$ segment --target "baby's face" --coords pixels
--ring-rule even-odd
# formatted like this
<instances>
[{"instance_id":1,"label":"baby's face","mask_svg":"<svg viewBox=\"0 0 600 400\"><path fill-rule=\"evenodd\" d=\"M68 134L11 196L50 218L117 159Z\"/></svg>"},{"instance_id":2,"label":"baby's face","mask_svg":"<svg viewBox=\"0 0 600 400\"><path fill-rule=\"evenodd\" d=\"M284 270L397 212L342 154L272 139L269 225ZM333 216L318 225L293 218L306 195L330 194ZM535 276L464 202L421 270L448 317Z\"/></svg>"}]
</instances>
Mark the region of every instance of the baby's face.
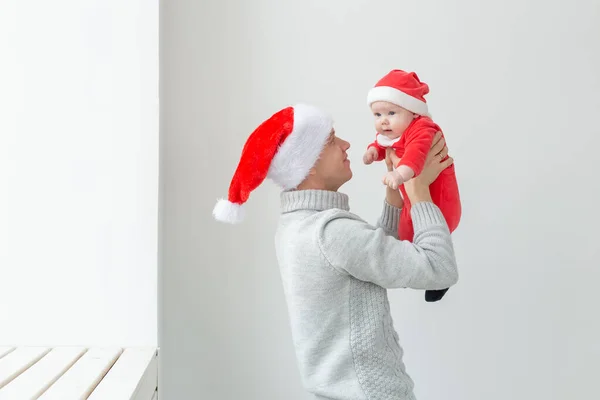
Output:
<instances>
[{"instance_id":1,"label":"baby's face","mask_svg":"<svg viewBox=\"0 0 600 400\"><path fill-rule=\"evenodd\" d=\"M415 117L415 114L403 108L388 102L379 101L371 104L371 109L375 118L375 125L377 132L393 139L401 136L401 135L410 124Z\"/></svg>"}]
</instances>

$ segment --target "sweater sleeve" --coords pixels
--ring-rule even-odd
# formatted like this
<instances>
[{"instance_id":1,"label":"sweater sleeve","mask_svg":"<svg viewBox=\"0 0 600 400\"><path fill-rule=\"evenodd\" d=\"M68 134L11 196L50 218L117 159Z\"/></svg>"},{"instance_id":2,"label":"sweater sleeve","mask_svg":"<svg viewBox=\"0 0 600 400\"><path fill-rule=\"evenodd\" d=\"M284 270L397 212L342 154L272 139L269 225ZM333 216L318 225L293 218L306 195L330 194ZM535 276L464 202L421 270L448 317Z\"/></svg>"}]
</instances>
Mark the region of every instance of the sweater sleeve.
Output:
<instances>
[{"instance_id":1,"label":"sweater sleeve","mask_svg":"<svg viewBox=\"0 0 600 400\"><path fill-rule=\"evenodd\" d=\"M343 273L347 273L358 279L374 283L385 288L407 288L431 290L443 289L453 285L459 280L453 246L448 228L438 207L428 202L421 202L413 205L411 211L415 232L413 243L399 240L390 232L391 224L385 221L385 211L377 227L372 226L351 213L338 213L330 215L324 222L317 233L320 250L332 267Z\"/></svg>"},{"instance_id":2,"label":"sweater sleeve","mask_svg":"<svg viewBox=\"0 0 600 400\"><path fill-rule=\"evenodd\" d=\"M398 238L398 231L401 209L395 207L391 205L386 201L384 201L384 206L380 217L377 224L377 228L382 228L386 233L388 235Z\"/></svg>"}]
</instances>

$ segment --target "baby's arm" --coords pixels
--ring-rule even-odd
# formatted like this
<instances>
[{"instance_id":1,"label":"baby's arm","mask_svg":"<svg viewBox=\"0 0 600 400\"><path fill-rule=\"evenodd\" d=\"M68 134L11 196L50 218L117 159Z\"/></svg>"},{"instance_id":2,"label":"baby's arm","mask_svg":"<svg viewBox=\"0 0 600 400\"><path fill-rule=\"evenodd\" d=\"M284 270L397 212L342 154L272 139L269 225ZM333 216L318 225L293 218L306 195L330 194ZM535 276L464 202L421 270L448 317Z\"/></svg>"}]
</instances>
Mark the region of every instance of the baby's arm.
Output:
<instances>
[{"instance_id":1,"label":"baby's arm","mask_svg":"<svg viewBox=\"0 0 600 400\"><path fill-rule=\"evenodd\" d=\"M412 176L405 180L409 179L420 174L423 170L428 153L431 148L433 141L433 139L438 130L435 127L425 126L411 134L406 143L405 153L397 167L398 170L402 169L403 178L408 171L412 172Z\"/></svg>"},{"instance_id":2,"label":"baby's arm","mask_svg":"<svg viewBox=\"0 0 600 400\"><path fill-rule=\"evenodd\" d=\"M364 163L368 165L375 161L381 161L385 159L386 155L386 149L380 145L375 141L369 145L365 154L363 158Z\"/></svg>"},{"instance_id":3,"label":"baby's arm","mask_svg":"<svg viewBox=\"0 0 600 400\"><path fill-rule=\"evenodd\" d=\"M411 179L414 175L413 169L407 166L402 164L402 159L400 163L395 170L389 171L383 179L383 183L393 189L396 189L400 186L405 182Z\"/></svg>"},{"instance_id":4,"label":"baby's arm","mask_svg":"<svg viewBox=\"0 0 600 400\"><path fill-rule=\"evenodd\" d=\"M405 182L421 173L424 166L427 155L431 147L434 136L437 131L434 127L424 126L411 134L407 141L406 149L402 158L394 170L389 172L384 178L383 182L391 188L396 189Z\"/></svg>"},{"instance_id":5,"label":"baby's arm","mask_svg":"<svg viewBox=\"0 0 600 400\"><path fill-rule=\"evenodd\" d=\"M409 180L413 177L415 176L414 171L413 169L405 165L400 164L396 169L395 172L402 180L402 182L405 182Z\"/></svg>"}]
</instances>

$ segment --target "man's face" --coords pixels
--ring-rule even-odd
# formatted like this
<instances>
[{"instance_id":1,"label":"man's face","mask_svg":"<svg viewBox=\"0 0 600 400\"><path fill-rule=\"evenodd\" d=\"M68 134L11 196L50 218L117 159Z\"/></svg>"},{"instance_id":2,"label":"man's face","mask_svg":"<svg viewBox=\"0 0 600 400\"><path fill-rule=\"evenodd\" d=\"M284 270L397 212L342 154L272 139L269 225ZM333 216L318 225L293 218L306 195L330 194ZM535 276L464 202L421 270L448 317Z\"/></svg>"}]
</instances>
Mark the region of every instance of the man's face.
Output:
<instances>
[{"instance_id":1,"label":"man's face","mask_svg":"<svg viewBox=\"0 0 600 400\"><path fill-rule=\"evenodd\" d=\"M352 172L350 166L350 162L348 159L347 151L350 147L349 143L337 137L334 130L332 130L329 140L322 151L319 159L313 169L313 179L317 181L324 189L328 190L337 191L341 186L352 178Z\"/></svg>"}]
</instances>

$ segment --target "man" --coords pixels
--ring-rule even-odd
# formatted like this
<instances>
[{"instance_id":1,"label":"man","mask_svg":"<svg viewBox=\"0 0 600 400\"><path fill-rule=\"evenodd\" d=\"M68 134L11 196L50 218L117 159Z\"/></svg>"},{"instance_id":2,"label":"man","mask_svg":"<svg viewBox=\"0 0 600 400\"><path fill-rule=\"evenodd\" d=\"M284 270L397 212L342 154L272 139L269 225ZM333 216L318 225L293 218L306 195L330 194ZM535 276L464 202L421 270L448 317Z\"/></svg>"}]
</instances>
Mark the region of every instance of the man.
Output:
<instances>
[{"instance_id":1,"label":"man","mask_svg":"<svg viewBox=\"0 0 600 400\"><path fill-rule=\"evenodd\" d=\"M405 183L405 188L412 205L411 211L415 233L413 243L398 240L398 222L403 202L398 190L387 188L382 214L376 226L372 226L349 211L348 197L337 190L352 177L347 151L350 144L336 136L331 118L315 106L297 105L279 111L260 125L249 137L230 186L228 200L219 201L214 210L215 218L225 222L240 222L243 217L243 206L252 191L267 177L282 187L281 202L282 211L275 241L299 368L304 386L316 399L341 400L414 400L413 382L405 370L402 350L390 316L387 288L409 288L425 290L443 289L454 285L458 279L455 257L449 230L440 211L432 202L428 187L442 170L452 164L452 159L442 162L446 155L446 148L438 133L424 170L419 176ZM399 161L390 153L386 162L389 171Z\"/></svg>"}]
</instances>

